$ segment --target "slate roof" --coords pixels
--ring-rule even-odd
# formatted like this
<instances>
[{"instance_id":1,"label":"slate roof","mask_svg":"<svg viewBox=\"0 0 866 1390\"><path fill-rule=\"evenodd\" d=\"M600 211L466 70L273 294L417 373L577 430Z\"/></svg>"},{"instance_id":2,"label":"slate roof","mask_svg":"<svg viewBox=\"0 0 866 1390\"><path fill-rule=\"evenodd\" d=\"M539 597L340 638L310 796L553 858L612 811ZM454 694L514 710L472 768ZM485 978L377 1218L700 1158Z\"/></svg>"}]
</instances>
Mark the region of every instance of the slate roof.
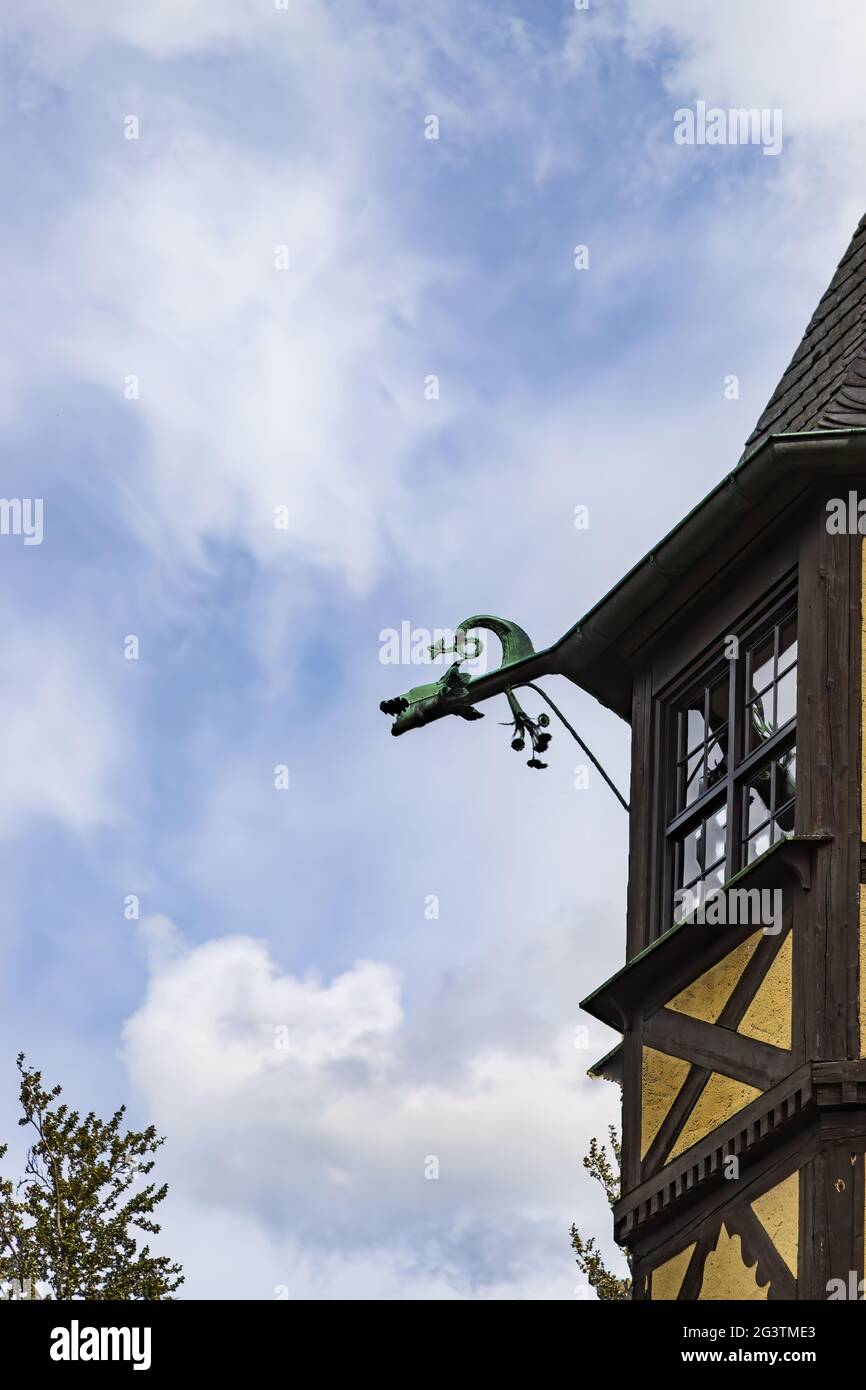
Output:
<instances>
[{"instance_id":1,"label":"slate roof","mask_svg":"<svg viewBox=\"0 0 866 1390\"><path fill-rule=\"evenodd\" d=\"M753 453L771 434L866 426L866 220L864 216L807 328L802 341L745 446L745 455Z\"/></svg>"}]
</instances>

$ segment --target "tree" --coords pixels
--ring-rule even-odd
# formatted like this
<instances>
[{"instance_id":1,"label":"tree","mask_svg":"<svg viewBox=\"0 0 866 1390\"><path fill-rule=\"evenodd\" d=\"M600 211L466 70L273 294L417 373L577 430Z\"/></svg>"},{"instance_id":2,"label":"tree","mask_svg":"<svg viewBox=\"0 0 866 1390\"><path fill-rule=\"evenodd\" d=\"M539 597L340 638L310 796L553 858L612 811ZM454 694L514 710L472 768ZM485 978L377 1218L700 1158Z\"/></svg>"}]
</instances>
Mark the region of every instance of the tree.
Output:
<instances>
[{"instance_id":1,"label":"tree","mask_svg":"<svg viewBox=\"0 0 866 1390\"><path fill-rule=\"evenodd\" d=\"M594 1236L584 1241L574 1223L570 1230L571 1241L579 1268L602 1301L620 1301L629 1299L631 1295L631 1280L621 1278L607 1269ZM613 1157L616 1164L615 1172L604 1145L599 1146L595 1136L591 1139L589 1152L582 1160L584 1168L601 1184L611 1209L620 1196L620 1179L621 1145L615 1128L612 1124L608 1129Z\"/></svg>"},{"instance_id":2,"label":"tree","mask_svg":"<svg viewBox=\"0 0 866 1390\"><path fill-rule=\"evenodd\" d=\"M157 1235L161 1228L151 1217L166 1195L168 1185L142 1184L154 1167L154 1154L164 1141L151 1126L141 1132L121 1131L125 1105L104 1122L91 1112L84 1117L58 1101L62 1087L44 1090L41 1072L25 1065L24 1053L17 1056L22 1117L17 1123L32 1130L33 1141L25 1159L25 1175L18 1184L0 1178L0 1285L20 1291L47 1286L53 1299L168 1300L183 1281L181 1267L164 1256L153 1256L147 1243L138 1250L135 1232ZM0 1147L0 1160L6 1155L8 1144Z\"/></svg>"}]
</instances>

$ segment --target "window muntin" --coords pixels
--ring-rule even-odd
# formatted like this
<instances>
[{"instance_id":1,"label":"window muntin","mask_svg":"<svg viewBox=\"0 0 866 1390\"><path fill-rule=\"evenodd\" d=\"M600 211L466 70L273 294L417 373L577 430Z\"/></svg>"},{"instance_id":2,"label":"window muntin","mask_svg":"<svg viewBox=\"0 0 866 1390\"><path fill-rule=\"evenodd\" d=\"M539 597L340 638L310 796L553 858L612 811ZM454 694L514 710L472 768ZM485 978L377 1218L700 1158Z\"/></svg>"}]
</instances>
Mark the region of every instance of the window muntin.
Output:
<instances>
[{"instance_id":1,"label":"window muntin","mask_svg":"<svg viewBox=\"0 0 866 1390\"><path fill-rule=\"evenodd\" d=\"M796 747L792 744L786 751L763 766L743 787L742 852L740 858L743 865L749 863L794 829L796 757Z\"/></svg>"},{"instance_id":2,"label":"window muntin","mask_svg":"<svg viewBox=\"0 0 866 1390\"><path fill-rule=\"evenodd\" d=\"M676 875L678 886L688 891L694 906L705 899L714 888L722 886L725 877L727 804L723 804L675 843L677 856L677 871Z\"/></svg>"},{"instance_id":3,"label":"window muntin","mask_svg":"<svg viewBox=\"0 0 866 1390\"><path fill-rule=\"evenodd\" d=\"M681 810L700 798L726 773L729 683L726 675L695 690L686 707L678 712L678 790L677 809Z\"/></svg>"},{"instance_id":4,"label":"window muntin","mask_svg":"<svg viewBox=\"0 0 866 1390\"><path fill-rule=\"evenodd\" d=\"M674 921L679 920L734 874L794 829L796 756L795 739L797 651L797 617L794 597L790 594L743 631L737 655L712 665L670 708L670 746L675 764L666 831L665 903L675 902ZM671 919L666 910L659 928L665 930Z\"/></svg>"},{"instance_id":5,"label":"window muntin","mask_svg":"<svg viewBox=\"0 0 866 1390\"><path fill-rule=\"evenodd\" d=\"M746 752L750 751L772 737L774 733L794 717L796 710L796 663L797 657L796 616L791 614L784 622L777 623L746 651Z\"/></svg>"}]
</instances>

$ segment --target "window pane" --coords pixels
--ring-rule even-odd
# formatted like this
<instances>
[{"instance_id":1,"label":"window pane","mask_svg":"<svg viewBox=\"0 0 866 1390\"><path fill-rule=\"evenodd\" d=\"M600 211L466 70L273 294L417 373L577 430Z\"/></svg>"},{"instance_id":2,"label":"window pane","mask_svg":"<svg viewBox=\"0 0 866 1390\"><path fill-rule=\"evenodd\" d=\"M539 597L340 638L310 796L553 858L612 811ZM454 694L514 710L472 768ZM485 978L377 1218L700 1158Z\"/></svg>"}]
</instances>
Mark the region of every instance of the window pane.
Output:
<instances>
[{"instance_id":1,"label":"window pane","mask_svg":"<svg viewBox=\"0 0 866 1390\"><path fill-rule=\"evenodd\" d=\"M797 630L796 613L787 617L748 651L747 658L745 699L746 719L745 753L750 753L768 739L780 728L793 719L796 713L796 678ZM778 645L778 662L774 658L774 651Z\"/></svg>"},{"instance_id":2,"label":"window pane","mask_svg":"<svg viewBox=\"0 0 866 1390\"><path fill-rule=\"evenodd\" d=\"M714 870L711 870L702 881L701 888L701 900L706 901L707 897L719 890L723 886L725 879L725 866L722 864Z\"/></svg>"},{"instance_id":3,"label":"window pane","mask_svg":"<svg viewBox=\"0 0 866 1390\"><path fill-rule=\"evenodd\" d=\"M718 739L714 740L705 751L703 746L697 751L687 757L682 768L682 774L677 811L683 810L717 784L725 777L727 770L727 728Z\"/></svg>"},{"instance_id":4,"label":"window pane","mask_svg":"<svg viewBox=\"0 0 866 1390\"><path fill-rule=\"evenodd\" d=\"M727 724L728 718L729 677L727 672L710 687L709 707L710 735L719 733L722 725Z\"/></svg>"},{"instance_id":5,"label":"window pane","mask_svg":"<svg viewBox=\"0 0 866 1390\"><path fill-rule=\"evenodd\" d=\"M782 623L780 634L778 671L782 671L797 661L797 617L796 613Z\"/></svg>"},{"instance_id":6,"label":"window pane","mask_svg":"<svg viewBox=\"0 0 866 1390\"><path fill-rule=\"evenodd\" d=\"M765 769L743 789L745 802L743 819L744 835L750 836L771 819L771 777L769 769Z\"/></svg>"},{"instance_id":7,"label":"window pane","mask_svg":"<svg viewBox=\"0 0 866 1390\"><path fill-rule=\"evenodd\" d=\"M786 835L793 834L795 819L796 749L792 746L751 777L743 790L744 799L742 832L744 845L743 863L749 863Z\"/></svg>"},{"instance_id":8,"label":"window pane","mask_svg":"<svg viewBox=\"0 0 866 1390\"><path fill-rule=\"evenodd\" d=\"M700 903L705 902L722 887L725 876L724 864L689 885L675 899L674 922L678 922L693 913Z\"/></svg>"},{"instance_id":9,"label":"window pane","mask_svg":"<svg viewBox=\"0 0 866 1390\"><path fill-rule=\"evenodd\" d=\"M702 796L726 775L729 704L729 674L727 670L715 679L701 686L678 711L678 760L676 813L681 812Z\"/></svg>"},{"instance_id":10,"label":"window pane","mask_svg":"<svg viewBox=\"0 0 866 1390\"><path fill-rule=\"evenodd\" d=\"M796 748L791 748L778 759L776 765L775 810L774 819L779 832L775 838L794 833L795 825L796 752Z\"/></svg>"},{"instance_id":11,"label":"window pane","mask_svg":"<svg viewBox=\"0 0 866 1390\"><path fill-rule=\"evenodd\" d=\"M774 674L774 632L771 631L765 638L748 652L747 685L746 697L749 701L753 696L759 694L772 682Z\"/></svg>"},{"instance_id":12,"label":"window pane","mask_svg":"<svg viewBox=\"0 0 866 1390\"><path fill-rule=\"evenodd\" d=\"M688 886L701 876L702 864L699 856L702 850L702 835L703 827L699 826L696 830L684 837L682 844L682 869L680 877L680 886Z\"/></svg>"},{"instance_id":13,"label":"window pane","mask_svg":"<svg viewBox=\"0 0 866 1390\"><path fill-rule=\"evenodd\" d=\"M724 804L719 810L709 817L705 823L705 845L704 866L707 870L720 862L724 863L726 851L726 840L727 808Z\"/></svg>"},{"instance_id":14,"label":"window pane","mask_svg":"<svg viewBox=\"0 0 866 1390\"><path fill-rule=\"evenodd\" d=\"M689 805L701 795L703 790L703 779L704 751L702 747L688 758L685 765L684 795L681 799L678 808L680 810Z\"/></svg>"},{"instance_id":15,"label":"window pane","mask_svg":"<svg viewBox=\"0 0 866 1390\"><path fill-rule=\"evenodd\" d=\"M770 737L773 732L773 723L772 714L773 694L772 687L763 698L756 698L746 709L746 751L750 752Z\"/></svg>"},{"instance_id":16,"label":"window pane","mask_svg":"<svg viewBox=\"0 0 866 1390\"><path fill-rule=\"evenodd\" d=\"M788 736L777 736L795 721L798 641L796 612L779 605L775 611L785 613L768 629L763 618L759 636L745 637L734 665L721 662L673 706L677 750L675 768L671 769L675 806L665 797L672 816L683 817L705 798L715 807L686 833L668 826L668 841L676 890L690 896L676 905L679 919L720 888L730 870L752 862L795 828L796 754ZM744 779L738 766L744 757L760 762ZM736 829L728 826L726 806L735 795ZM776 738L784 750L769 752L764 745ZM730 691L736 690L739 710L730 709ZM733 845L727 838L736 833Z\"/></svg>"},{"instance_id":17,"label":"window pane","mask_svg":"<svg viewBox=\"0 0 866 1390\"><path fill-rule=\"evenodd\" d=\"M786 723L793 718L796 712L796 689L797 669L795 665L784 675L780 679L777 686L777 700L776 727L780 728Z\"/></svg>"},{"instance_id":18,"label":"window pane","mask_svg":"<svg viewBox=\"0 0 866 1390\"><path fill-rule=\"evenodd\" d=\"M703 745L705 734L704 705L704 694L702 690L690 705L687 711L686 726L686 745L682 752L690 752L694 749Z\"/></svg>"},{"instance_id":19,"label":"window pane","mask_svg":"<svg viewBox=\"0 0 866 1390\"><path fill-rule=\"evenodd\" d=\"M726 747L727 743L727 729L725 729L720 738L716 739L709 747L707 753L707 765L706 790L720 781L726 775L727 767Z\"/></svg>"},{"instance_id":20,"label":"window pane","mask_svg":"<svg viewBox=\"0 0 866 1390\"><path fill-rule=\"evenodd\" d=\"M794 797L796 782L796 747L792 747L778 758L777 762L776 783L776 804L781 806Z\"/></svg>"},{"instance_id":21,"label":"window pane","mask_svg":"<svg viewBox=\"0 0 866 1390\"><path fill-rule=\"evenodd\" d=\"M726 847L727 806L722 805L682 839L680 887L688 887L706 875L707 871L721 864L724 870Z\"/></svg>"},{"instance_id":22,"label":"window pane","mask_svg":"<svg viewBox=\"0 0 866 1390\"><path fill-rule=\"evenodd\" d=\"M768 850L771 846L771 826L768 824L766 828L750 839L747 843L746 863L750 863L755 859Z\"/></svg>"}]
</instances>

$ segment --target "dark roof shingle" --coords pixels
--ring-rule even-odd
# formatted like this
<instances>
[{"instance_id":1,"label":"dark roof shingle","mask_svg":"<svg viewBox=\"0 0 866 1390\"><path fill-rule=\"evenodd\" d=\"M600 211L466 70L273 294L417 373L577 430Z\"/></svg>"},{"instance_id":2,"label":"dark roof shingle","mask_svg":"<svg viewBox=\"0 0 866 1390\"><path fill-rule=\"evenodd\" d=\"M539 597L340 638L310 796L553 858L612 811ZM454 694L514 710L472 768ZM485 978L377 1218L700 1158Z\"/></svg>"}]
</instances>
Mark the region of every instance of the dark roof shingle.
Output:
<instances>
[{"instance_id":1,"label":"dark roof shingle","mask_svg":"<svg viewBox=\"0 0 866 1390\"><path fill-rule=\"evenodd\" d=\"M801 342L745 446L745 454L750 454L772 434L866 426L866 219L865 215L808 325Z\"/></svg>"}]
</instances>

